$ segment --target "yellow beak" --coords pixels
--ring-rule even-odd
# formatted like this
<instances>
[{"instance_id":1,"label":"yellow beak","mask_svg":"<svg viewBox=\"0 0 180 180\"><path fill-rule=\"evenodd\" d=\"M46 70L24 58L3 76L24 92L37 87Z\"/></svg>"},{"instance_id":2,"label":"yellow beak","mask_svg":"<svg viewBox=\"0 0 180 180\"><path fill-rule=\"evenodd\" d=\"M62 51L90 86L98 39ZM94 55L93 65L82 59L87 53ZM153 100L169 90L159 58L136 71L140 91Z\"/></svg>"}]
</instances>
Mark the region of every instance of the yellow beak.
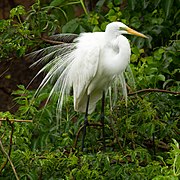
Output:
<instances>
[{"instance_id":1,"label":"yellow beak","mask_svg":"<svg viewBox=\"0 0 180 180\"><path fill-rule=\"evenodd\" d=\"M136 31L128 27L127 29L126 29L128 33L134 35L139 36L145 38L149 38L143 34Z\"/></svg>"}]
</instances>

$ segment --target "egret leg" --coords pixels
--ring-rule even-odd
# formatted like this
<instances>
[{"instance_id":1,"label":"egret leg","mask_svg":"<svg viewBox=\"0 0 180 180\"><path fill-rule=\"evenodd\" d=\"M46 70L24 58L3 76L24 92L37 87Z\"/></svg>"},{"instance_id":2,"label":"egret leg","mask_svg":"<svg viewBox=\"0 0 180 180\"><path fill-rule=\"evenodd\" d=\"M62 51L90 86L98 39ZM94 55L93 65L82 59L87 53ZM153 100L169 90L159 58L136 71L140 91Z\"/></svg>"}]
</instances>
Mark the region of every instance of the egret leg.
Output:
<instances>
[{"instance_id":1,"label":"egret leg","mask_svg":"<svg viewBox=\"0 0 180 180\"><path fill-rule=\"evenodd\" d=\"M102 128L102 132L103 146L103 151L105 151L105 147L106 149L105 144L105 137L104 124L104 112L105 98L105 93L103 90L102 100L101 113L101 120Z\"/></svg>"},{"instance_id":2,"label":"egret leg","mask_svg":"<svg viewBox=\"0 0 180 180\"><path fill-rule=\"evenodd\" d=\"M88 109L89 105L90 95L88 95L88 97L87 102L85 115L84 120L83 134L82 137L82 152L84 148L84 142L86 134L86 128L88 125Z\"/></svg>"}]
</instances>

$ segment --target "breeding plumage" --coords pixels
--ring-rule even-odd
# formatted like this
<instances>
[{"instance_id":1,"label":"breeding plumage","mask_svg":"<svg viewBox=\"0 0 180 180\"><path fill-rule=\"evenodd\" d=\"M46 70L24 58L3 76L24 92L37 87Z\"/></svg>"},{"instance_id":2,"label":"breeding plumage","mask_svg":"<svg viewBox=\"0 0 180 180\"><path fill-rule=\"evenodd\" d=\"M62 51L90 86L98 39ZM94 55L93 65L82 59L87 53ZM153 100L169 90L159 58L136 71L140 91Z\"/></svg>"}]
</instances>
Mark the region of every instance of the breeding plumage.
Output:
<instances>
[{"instance_id":1,"label":"breeding plumage","mask_svg":"<svg viewBox=\"0 0 180 180\"><path fill-rule=\"evenodd\" d=\"M126 98L127 94L124 75L123 74L130 61L130 53L131 55L130 45L128 39L122 34L132 34L146 38L146 36L131 29L124 24L120 22L114 22L107 25L105 32L83 33L78 37L74 39L73 43L68 44L66 43L59 45L54 46L35 52L30 55L35 55L39 54L41 57L35 64L39 62L46 61L50 61L40 70L39 74L40 73L48 68L48 72L40 85L38 91L40 91L45 85L51 81L53 82L53 87L50 93L49 97L51 97L54 92L59 92L58 108L61 113L62 106L66 96L70 94L71 87L73 89L74 103L74 107L75 111L82 112L86 112L86 119L88 114L92 113L95 109L97 102L102 98L103 92L107 92L108 89L112 84L114 82L122 85L123 93ZM69 37L67 34L65 35L60 35L59 38L65 38Z\"/></svg>"}]
</instances>

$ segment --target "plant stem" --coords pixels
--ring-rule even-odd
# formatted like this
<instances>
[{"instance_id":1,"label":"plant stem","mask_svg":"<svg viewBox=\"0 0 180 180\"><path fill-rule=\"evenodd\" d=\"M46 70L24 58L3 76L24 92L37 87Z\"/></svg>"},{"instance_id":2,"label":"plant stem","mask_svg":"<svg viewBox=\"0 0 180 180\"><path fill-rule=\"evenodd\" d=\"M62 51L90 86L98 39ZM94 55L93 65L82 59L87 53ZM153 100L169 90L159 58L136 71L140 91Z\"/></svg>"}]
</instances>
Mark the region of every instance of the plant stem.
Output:
<instances>
[{"instance_id":1,"label":"plant stem","mask_svg":"<svg viewBox=\"0 0 180 180\"><path fill-rule=\"evenodd\" d=\"M80 2L84 11L86 15L88 14L85 6L83 0L80 0Z\"/></svg>"}]
</instances>

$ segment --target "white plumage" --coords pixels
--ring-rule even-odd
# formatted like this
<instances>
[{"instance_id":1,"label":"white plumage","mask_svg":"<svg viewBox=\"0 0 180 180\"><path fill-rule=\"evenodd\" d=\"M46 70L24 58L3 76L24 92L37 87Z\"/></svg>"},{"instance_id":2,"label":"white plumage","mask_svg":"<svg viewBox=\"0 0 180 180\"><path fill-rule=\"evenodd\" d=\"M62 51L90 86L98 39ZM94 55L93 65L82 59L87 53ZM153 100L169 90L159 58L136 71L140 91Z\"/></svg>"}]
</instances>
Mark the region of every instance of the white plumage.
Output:
<instances>
[{"instance_id":1,"label":"white plumage","mask_svg":"<svg viewBox=\"0 0 180 180\"><path fill-rule=\"evenodd\" d=\"M51 61L46 64L40 71L38 74L47 69L49 70L46 76L39 87L38 91L40 91L49 81L53 81L53 87L50 93L50 98L54 92L59 92L58 106L60 113L62 108L62 107L65 96L70 94L70 89L73 88L74 103L74 107L75 111L81 112L85 112L87 103L88 95L90 96L88 111L89 114L93 112L96 106L96 103L101 99L103 91L107 91L113 82L121 81L124 93L126 94L125 80L123 74L130 61L130 56L131 52L129 43L127 38L121 34L134 34L143 37L147 37L131 29L122 23L120 22L114 22L107 25L105 32L85 33L80 34L80 36L75 39L73 43L69 44L64 44L51 47L41 50L37 52L33 53L33 55L41 54L43 51L47 55L43 55L35 64L39 62L45 61L50 59Z\"/></svg>"},{"instance_id":2,"label":"white plumage","mask_svg":"<svg viewBox=\"0 0 180 180\"><path fill-rule=\"evenodd\" d=\"M130 48L128 40L122 35L115 37L108 42L108 34L100 32L96 33L86 33L81 35L77 40L77 48L74 52L75 59L71 66L69 73L69 78L72 83L74 98L74 107L76 111L85 112L86 108L87 100L87 96L90 95L90 99L88 111L90 114L94 111L97 102L102 96L103 91L108 89L113 79L124 71L129 62L130 56ZM118 42L123 42L119 44Z\"/></svg>"}]
</instances>

